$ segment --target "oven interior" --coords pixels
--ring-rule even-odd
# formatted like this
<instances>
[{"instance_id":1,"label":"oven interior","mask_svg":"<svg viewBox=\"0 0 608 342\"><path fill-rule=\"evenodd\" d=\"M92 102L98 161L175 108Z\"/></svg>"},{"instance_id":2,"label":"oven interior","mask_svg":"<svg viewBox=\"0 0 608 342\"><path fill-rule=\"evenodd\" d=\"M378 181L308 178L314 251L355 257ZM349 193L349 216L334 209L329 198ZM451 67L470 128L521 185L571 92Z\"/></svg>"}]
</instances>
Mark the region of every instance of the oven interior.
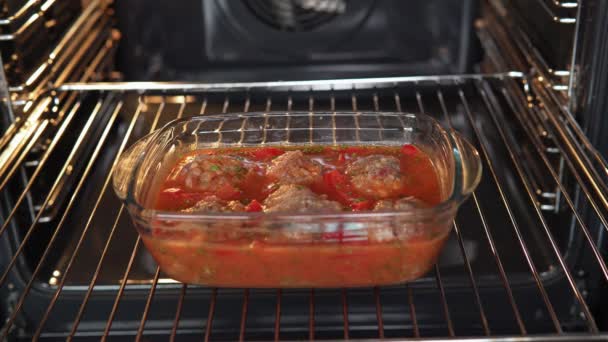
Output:
<instances>
[{"instance_id":1,"label":"oven interior","mask_svg":"<svg viewBox=\"0 0 608 342\"><path fill-rule=\"evenodd\" d=\"M539 0L323 1L307 0L179 1L107 1L1 0L0 38L3 67L0 86L3 96L0 147L0 340L74 339L231 340L423 338L436 340L453 337L527 340L579 340L608 338L606 241L608 202L605 132L607 43L608 3L591 0ZM165 277L147 253L109 183L119 154L136 140L176 118L202 114L262 111L343 111L425 112L470 139L483 157L484 175L480 186L460 210L450 240L433 272L411 283L388 287L341 289L218 289L178 283Z\"/></svg>"}]
</instances>

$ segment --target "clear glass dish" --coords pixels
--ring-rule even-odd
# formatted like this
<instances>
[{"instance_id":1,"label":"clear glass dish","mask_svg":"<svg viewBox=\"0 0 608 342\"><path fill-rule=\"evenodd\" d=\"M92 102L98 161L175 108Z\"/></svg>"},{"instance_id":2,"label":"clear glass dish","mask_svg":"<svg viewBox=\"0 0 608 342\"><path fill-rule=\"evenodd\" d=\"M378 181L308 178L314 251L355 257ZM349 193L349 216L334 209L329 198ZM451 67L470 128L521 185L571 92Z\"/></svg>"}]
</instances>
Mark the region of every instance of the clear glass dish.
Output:
<instances>
[{"instance_id":1,"label":"clear glass dish","mask_svg":"<svg viewBox=\"0 0 608 342\"><path fill-rule=\"evenodd\" d=\"M199 116L176 120L140 140L123 153L113 175L113 185L118 196L125 204L146 247L165 273L178 281L221 287L346 287L384 285L409 281L422 276L433 267L450 232L458 207L478 185L482 170L479 154L474 147L456 132L448 133L430 116L418 114L365 112L310 113L306 112L272 113L237 113L209 116ZM322 214L242 212L236 213L187 213L154 210L156 194L170 170L185 153L200 149L233 147L347 145L399 146L412 143L431 158L437 174L442 202L432 207L387 211L326 213Z\"/></svg>"}]
</instances>

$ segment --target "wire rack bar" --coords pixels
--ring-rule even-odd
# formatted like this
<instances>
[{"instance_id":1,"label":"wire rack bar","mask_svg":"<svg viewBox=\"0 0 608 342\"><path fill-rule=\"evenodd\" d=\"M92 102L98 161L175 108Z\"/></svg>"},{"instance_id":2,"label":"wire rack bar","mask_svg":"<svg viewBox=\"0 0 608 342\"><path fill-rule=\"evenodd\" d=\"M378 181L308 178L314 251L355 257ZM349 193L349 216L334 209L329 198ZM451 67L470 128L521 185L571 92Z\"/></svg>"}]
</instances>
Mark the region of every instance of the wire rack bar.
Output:
<instances>
[{"instance_id":1,"label":"wire rack bar","mask_svg":"<svg viewBox=\"0 0 608 342\"><path fill-rule=\"evenodd\" d=\"M275 311L274 332L274 341L279 341L280 339L281 313L282 291L283 290L279 289L277 290L276 291L276 302Z\"/></svg>"},{"instance_id":2,"label":"wire rack bar","mask_svg":"<svg viewBox=\"0 0 608 342\"><path fill-rule=\"evenodd\" d=\"M526 108L522 98L523 94L515 94L505 86L518 82L517 78L506 81L498 78L481 79L473 78L458 81L442 80L426 80L423 85L425 90L415 87L413 92L401 92L398 87L386 88L365 88L370 92L361 92L357 89L344 89L348 94L342 106L347 106L356 112L370 107L376 110L407 110L412 104L421 112L434 108L439 108L449 127L453 127L454 110L460 111L477 144L486 166L488 178L495 189L499 202L507 215L514 234L514 242L519 246L530 277L530 284L536 288L535 295L544 307L555 334L550 336L556 340L573 340L580 335L565 334L562 327L563 316L559 316L546 287L548 286L536 266L530 250L534 245L525 239L515 214L515 209L496 168L493 157L489 151L490 142L476 124L479 109L473 110L470 95L464 89L469 85L478 99L499 134L498 139L509 152L508 156L529 200L529 204L540 221L544 239L548 244L560 270L565 276L565 283L582 314L589 334L584 335L590 341L600 335L593 314L581 292L564 257L564 253L553 236L553 231L536 201L530 178L523 170L517 149L512 144L512 138L500 123L505 119L493 96L501 95L507 103L505 110L510 109L530 139L543 165L561 192L566 203L565 210L572 213L572 218L577 224L577 229L602 271L602 279L607 280L605 263L600 259L599 247L593 245L594 240L590 229L577 209L575 199L566 184L561 183L559 172L548 158L542 141L536 137L538 131L533 125L533 109ZM148 114L145 92L139 96L137 108L129 118L127 129L120 137L120 145L103 173L104 181L92 200L93 205L76 239L76 246L67 256L67 262L62 271L62 277L54 288L39 324L32 335L35 339L53 334L45 333L46 323L58 304L68 278L80 254L85 237L91 233L92 223L100 213L102 197L108 192L109 180L119 155L129 144L143 133L135 129L136 122L151 122L149 131L153 131L169 114L168 103L178 103L177 117L184 117L187 107L194 103L205 114L213 103L215 110L226 113L238 103L242 103L243 112L260 105L269 113L273 103L284 103L288 113L295 109L306 108L311 116L311 130L313 113L320 110L327 99L330 110L335 112L339 107L335 94L330 90L324 94L327 98L322 98L308 88L304 97L297 91L282 93L269 92L262 103L257 102L260 97L249 92L233 96L224 96L222 101L213 102L208 96L218 96L212 92L203 91L194 95L193 100L180 99L162 91L156 112ZM515 293L516 282L505 268L493 228L487 218L490 214L479 193L473 193L471 206L479 219L483 242L487 245L495 266L494 275L497 285L504 294L513 317L519 335L509 337L516 341L537 341L541 335L529 336L520 306L521 299ZM114 123L120 111L124 109L122 94L118 93L113 108L107 107L106 102L98 100L96 107L89 115L90 125L85 124L81 131L87 132L95 118L103 113L110 113L110 119L102 137L96 144L96 149L77 185L43 255L37 261L35 269L20 296L2 336L6 337L17 316L23 309L23 304L47 256L64 224L72 203L77 197L97 156L103 152L107 133ZM485 290L481 285L464 243L465 226L457 219L454 223L454 236L462 261L462 274L465 288L472 294L473 304L471 308L479 320L481 332L493 341L500 341L489 319L493 310L482 294ZM125 218L124 207L120 205L96 265L79 306L70 331L67 335L69 340L83 333L79 327L91 298L96 294L97 284L102 268L109 267L107 255L111 244L115 243L122 229L120 222ZM434 279L427 279L435 285L431 295L438 296L443 322L438 328L445 329L447 335L456 337L459 309L447 295L454 291L448 277L439 266L434 268ZM103 332L98 333L102 340L125 333L118 328L111 329L120 305L129 292L130 277L142 245L139 236L129 250L130 255L115 294L114 302ZM156 294L166 289L159 287L163 279L159 268L155 267L149 286L143 286L147 291L144 308L133 336L138 339L160 333L149 321L154 317L155 302L162 297ZM176 311L165 333L171 340L177 340L180 334L187 334L193 331L188 325L188 321L181 322L191 293L196 293L198 289L187 290L186 284L175 285ZM403 287L404 308L407 312L408 322L401 322L403 326L411 325L411 334L415 337L425 337L425 318L419 315L414 300L418 295L424 296L424 291L416 289L420 285L416 282ZM383 306L384 288L374 288L372 294L373 304L371 308L375 314L376 322L368 322L377 327L377 337L382 338L394 333L394 322L390 312ZM350 315L356 314L357 302L350 302L350 296L358 296L357 291L342 289L340 292L343 324L340 328L344 340L355 336L362 329L358 320L350 320ZM310 340L322 338L325 327L314 313L322 297L310 288L304 294L308 304L302 308L303 317L307 317L307 335ZM225 327L220 323L221 315L216 317L219 303L217 299L218 289L211 289L209 311L197 331L203 331L205 341L225 334ZM257 330L248 326L248 317L255 308L249 289L244 289L241 306L235 321L235 338L246 341L249 335ZM275 297L273 337L276 341L286 337L292 331L286 327L292 322L286 318L283 325L285 329L282 335L282 315L289 316L289 310L283 311L283 296L292 296L291 292L277 290L271 298ZM4 285L9 273L17 267L15 256L22 253L29 238L39 228L36 220L27 230L16 252L0 280L0 286ZM66 112L60 125L66 131L81 105L75 92L66 97L73 109ZM45 169L51 152L47 150L40 159L29 182L34 182ZM494 94L490 84L499 85L499 93ZM104 100L115 92L103 90ZM447 93L454 95L450 99L458 104L448 103ZM25 162L26 158L18 158L17 166ZM64 167L70 164L71 153L66 159ZM0 236L8 230L7 226L0 230ZM410 101L405 106L402 102L405 97ZM390 100L386 104L382 103L387 95ZM61 135L56 135L53 139L61 140ZM243 127L234 131L244 133ZM219 127L218 132L227 133ZM54 146L52 139L48 148Z\"/></svg>"},{"instance_id":3,"label":"wire rack bar","mask_svg":"<svg viewBox=\"0 0 608 342\"><path fill-rule=\"evenodd\" d=\"M90 172L95 161L98 156L117 116L118 112L116 109L110 119L94 151L81 179L75 189L62 218L51 238L47 247L41 257L38 263L17 304L12 314L5 325L6 329L2 338L7 338L6 335L14 322L18 313L24 302L27 295L32 287L36 276L40 271L44 263L44 261L48 255L55 240L58 236L65 219L76 198L78 193L83 186L86 179L86 175ZM9 265L14 263L18 254L22 252L24 244L23 242ZM0 284L6 279L6 275L3 275L2 280L0 280ZM33 232L34 224L28 232L28 233ZM42 211L40 211L37 217L39 218Z\"/></svg>"},{"instance_id":4,"label":"wire rack bar","mask_svg":"<svg viewBox=\"0 0 608 342\"><path fill-rule=\"evenodd\" d=\"M342 309L343 317L343 331L344 335L343 336L345 340L348 340L350 335L349 330L349 311L348 298L348 294L346 289L342 289L341 292Z\"/></svg>"},{"instance_id":5,"label":"wire rack bar","mask_svg":"<svg viewBox=\"0 0 608 342\"><path fill-rule=\"evenodd\" d=\"M242 305L241 316L241 320L239 332L239 341L244 341L245 339L246 328L247 320L247 316L249 304L249 289L244 289L243 303Z\"/></svg>"},{"instance_id":6,"label":"wire rack bar","mask_svg":"<svg viewBox=\"0 0 608 342\"><path fill-rule=\"evenodd\" d=\"M158 82L76 82L64 83L54 89L58 91L138 91L185 92L194 91L199 92L203 91L212 92L239 92L256 90L281 91L321 91L342 90L379 88L383 86L392 87L405 82L452 82L460 80L468 80L494 78L498 79L513 78L524 78L524 73L516 71L490 74L442 75L369 78L342 79L320 80L292 81L256 82L207 83Z\"/></svg>"},{"instance_id":7,"label":"wire rack bar","mask_svg":"<svg viewBox=\"0 0 608 342\"><path fill-rule=\"evenodd\" d=\"M560 179L559 175L553 168L540 141L535 136L531 138L535 149L558 187L564 199L571 210L592 252L598 263L604 278L608 281L608 267L596 245L596 242L590 232L589 227L585 224L583 219L578 211L570 194ZM519 113L526 112L526 108L516 104L518 102L513 99L513 95L508 94L503 88L503 93L509 104L518 118L525 130L530 131L529 123ZM605 227L608 225L603 215L599 215L598 217ZM494 115L493 118L496 122L497 119ZM575 177L582 182L578 176Z\"/></svg>"},{"instance_id":8,"label":"wire rack bar","mask_svg":"<svg viewBox=\"0 0 608 342\"><path fill-rule=\"evenodd\" d=\"M574 279L566 264L561 252L539 207L528 182L522 170L521 166L510 147L502 129L498 123L497 128L504 142L506 147L509 151L510 156L523 183L538 216L547 235L548 240L562 269L566 276L575 296L582 308L585 315L586 316L590 331L597 333L598 329L594 319L583 297L575 283ZM460 95L465 107L465 111L470 122L478 137L482 137L474 124L474 120L468 104L461 91ZM492 108L487 97L482 93L484 100L488 106L489 112L492 113L497 109Z\"/></svg>"},{"instance_id":9,"label":"wire rack bar","mask_svg":"<svg viewBox=\"0 0 608 342\"><path fill-rule=\"evenodd\" d=\"M562 2L556 1L551 1L551 4L544 0L536 0L551 18L555 22L562 24L576 24L576 17L562 16L558 15L552 6L556 5L560 7L572 8L577 6L572 6L573 2L565 2L566 6L562 5Z\"/></svg>"},{"instance_id":10,"label":"wire rack bar","mask_svg":"<svg viewBox=\"0 0 608 342\"><path fill-rule=\"evenodd\" d=\"M5 26L5 25L9 25L23 16L28 13L30 9L41 2L41 0L30 0L25 3L12 15L8 17L0 19L0 25Z\"/></svg>"},{"instance_id":11,"label":"wire rack bar","mask_svg":"<svg viewBox=\"0 0 608 342\"><path fill-rule=\"evenodd\" d=\"M481 220L486 239L490 248L493 257L500 275L501 281L508 297L509 303L512 309L520 331L521 335L528 335L519 309L514 297L512 289L509 282L497 248L488 226L485 216L481 209L476 193L472 193L472 198L478 213Z\"/></svg>"},{"instance_id":12,"label":"wire rack bar","mask_svg":"<svg viewBox=\"0 0 608 342\"><path fill-rule=\"evenodd\" d=\"M211 336L212 330L213 320L215 312L217 293L218 292L217 288L213 288L211 295L211 300L209 305L209 309L207 317L207 319L205 327L204 340L205 342L209 341Z\"/></svg>"},{"instance_id":13,"label":"wire rack bar","mask_svg":"<svg viewBox=\"0 0 608 342\"><path fill-rule=\"evenodd\" d=\"M155 293L159 278L160 274L160 267L157 266L156 270L150 290L147 298L146 303L138 329L136 337L136 341L141 341L142 337L143 337L143 333L147 319L152 303L153 298Z\"/></svg>"},{"instance_id":14,"label":"wire rack bar","mask_svg":"<svg viewBox=\"0 0 608 342\"><path fill-rule=\"evenodd\" d=\"M481 144L481 153L486 163L491 174L500 196L515 231L517 238L519 244L525 257L543 299L546 304L555 327L558 332L561 332L561 327L553 306L550 301L540 276L533 261L526 243L520 231L519 227L512 210L508 202L501 182L498 177L489 154L483 144ZM420 93L417 93L417 98L420 104L422 103L422 97ZM476 129L475 133L478 139L481 137L479 133ZM480 213L482 207L478 207ZM443 97L438 96L441 100Z\"/></svg>"},{"instance_id":15,"label":"wire rack bar","mask_svg":"<svg viewBox=\"0 0 608 342\"><path fill-rule=\"evenodd\" d=\"M110 314L107 321L101 340L106 341L109 336L110 331L122 296L126 285L129 274L130 273L138 250L141 242L141 239L138 237L136 241L128 263L121 281L119 290L117 294Z\"/></svg>"},{"instance_id":16,"label":"wire rack bar","mask_svg":"<svg viewBox=\"0 0 608 342\"><path fill-rule=\"evenodd\" d=\"M413 333L415 338L419 338L420 336L420 330L418 325L418 321L416 315L416 311L413 299L414 296L413 291L409 285L406 285L407 294L408 300L409 311L412 322L413 328Z\"/></svg>"},{"instance_id":17,"label":"wire rack bar","mask_svg":"<svg viewBox=\"0 0 608 342\"><path fill-rule=\"evenodd\" d=\"M476 284L472 268L468 259L458 224L454 221L453 223L454 231L457 237L462 256L464 261L464 265L468 275L471 286L474 291L475 302L478 308L479 313L481 322L483 326L484 332L486 335L490 335L490 330L486 316L485 311L483 308L477 285ZM440 89L437 94L441 107L443 114L450 129L454 130L453 124L447 109L443 95ZM422 99L419 95L417 98Z\"/></svg>"},{"instance_id":18,"label":"wire rack bar","mask_svg":"<svg viewBox=\"0 0 608 342\"><path fill-rule=\"evenodd\" d=\"M553 140L563 153L564 160L584 191L586 196L599 218L604 224L604 228L608 231L607 219L600 207L608 211L608 187L602 180L601 172L604 176L608 176L608 164L601 155L591 144L585 136L582 130L574 120L573 116L570 112L562 113L563 109L556 105L556 99L551 96L538 82L534 81L532 83L537 90L542 103L549 109L545 112L549 120L553 124L547 129L552 133L555 138ZM593 164L586 155L590 154L600 166L599 170L591 166ZM591 187L597 196L596 200L583 179L588 179ZM580 153L581 150L586 152Z\"/></svg>"},{"instance_id":19,"label":"wire rack bar","mask_svg":"<svg viewBox=\"0 0 608 342\"><path fill-rule=\"evenodd\" d=\"M174 321L170 336L170 341L175 341L178 329L182 311L184 300L186 293L187 288L187 284L182 284L180 292ZM248 298L248 291L246 288L245 293L245 297L247 301ZM246 317L246 304L244 304L244 317ZM244 332L244 329L240 330Z\"/></svg>"}]
</instances>

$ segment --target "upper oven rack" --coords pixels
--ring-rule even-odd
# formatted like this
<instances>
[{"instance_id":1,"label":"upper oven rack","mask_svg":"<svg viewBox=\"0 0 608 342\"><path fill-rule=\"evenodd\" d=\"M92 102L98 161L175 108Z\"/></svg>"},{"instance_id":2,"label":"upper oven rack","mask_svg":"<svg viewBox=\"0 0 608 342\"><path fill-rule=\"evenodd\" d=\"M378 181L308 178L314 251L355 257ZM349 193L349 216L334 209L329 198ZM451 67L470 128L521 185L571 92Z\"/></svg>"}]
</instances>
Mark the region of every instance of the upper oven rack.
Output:
<instances>
[{"instance_id":1,"label":"upper oven rack","mask_svg":"<svg viewBox=\"0 0 608 342\"><path fill-rule=\"evenodd\" d=\"M108 2L103 0L92 0L74 19L58 39L46 42L46 46L37 46L36 48L49 49L40 56L39 61L9 78L8 88L11 93L12 103L15 109L23 107L36 98L51 85L70 81L76 81L90 59L87 53L93 53L106 42L109 36L117 42L119 35L118 31L112 29L112 21L108 11ZM10 24L20 18L30 15L28 19L13 32L0 34L0 42L10 42L15 40L21 35L29 31L29 27L38 21L49 20L45 15L58 2L53 0L42 1L38 0L29 0L23 7L12 16L0 20L0 27ZM3 61L4 67L8 67L19 59L10 58ZM34 36L41 32L33 32ZM34 8L39 9L31 13Z\"/></svg>"},{"instance_id":2,"label":"upper oven rack","mask_svg":"<svg viewBox=\"0 0 608 342\"><path fill-rule=\"evenodd\" d=\"M28 0L25 4L8 16L9 17L0 18L0 26L5 26L13 24L15 22L29 13L36 5L40 4L43 0Z\"/></svg>"},{"instance_id":3,"label":"upper oven rack","mask_svg":"<svg viewBox=\"0 0 608 342\"><path fill-rule=\"evenodd\" d=\"M49 102L38 103L45 108L54 102L62 111L42 114L39 120L51 120L32 136L0 177L0 192L20 175L9 170L27 169L21 192L9 206L5 224L0 229L0 238L8 236L12 230L22 231L0 276L0 290L7 290L15 300L3 334L17 333L30 337L100 336L104 338L124 334L174 336L181 334L230 339L267 338L359 338L423 336L439 342L441 336L483 337L498 342L504 334L511 341L557 340L574 341L608 338L608 333L598 330L595 313L597 299L588 297L589 276L603 284L608 280L608 269L596 242L606 229L590 225L579 203L584 202L595 208L594 217L606 221L602 192L587 186L579 197L570 179L586 180L591 167L569 150L585 143L575 132L557 134L555 122L564 122L566 114L557 107L539 108L538 101L550 101L535 93L542 91L519 73L489 75L385 78L325 81L201 84L157 83L67 83L48 93ZM454 245L461 263L456 273L441 263L429 277L404 286L371 289L282 291L230 290L209 289L171 282L155 266L142 278L139 262L143 250L108 184L119 153L136 139L175 118L189 115L255 111L297 111L373 110L433 113L448 128L455 128L470 138L483 156L485 171L484 182L455 222ZM42 255L36 258L29 272L19 267L29 240L44 226L51 232ZM28 193L45 176L55 183L35 199L32 221L25 222L14 214L26 206ZM49 162L77 116L83 116L75 142L68 144L54 177ZM472 235L481 238L492 267L482 272L468 244ZM62 233L74 228L74 239L58 262L51 262ZM554 220L560 217L573 221L569 231L575 238L563 245L558 238L563 227ZM103 281L110 262L125 266L114 282ZM45 223L40 222L52 197L61 209ZM87 260L93 261L83 281L72 280ZM110 257L122 240L130 242L119 260ZM89 248L88 236L102 234L101 249ZM112 307L100 307L100 297L115 297ZM393 298L403 296L405 306L395 312ZM43 297L43 312L32 313L32 305ZM513 270L511 257L521 260L522 272ZM269 301L271 322L263 322L260 312L269 308ZM589 261L586 266L570 250L578 250ZM297 301L299 313L290 312L286 303ZM60 192L71 194L62 201L50 195ZM525 136L514 137L512 127L518 126ZM506 315L511 318L510 328L501 328ZM516 251L513 256L505 257L509 243ZM437 302L433 309L416 303ZM34 326L20 326L22 316ZM51 139L40 148L48 129ZM543 319L534 318L536 304ZM73 101L62 107L63 95ZM92 307L104 314L96 319ZM462 336L464 325L472 329ZM121 325L112 324L121 315ZM537 174L548 174L549 182ZM534 217L529 223L524 212ZM571 163L559 164L562 157ZM505 306L496 304L502 298Z\"/></svg>"},{"instance_id":4,"label":"upper oven rack","mask_svg":"<svg viewBox=\"0 0 608 342\"><path fill-rule=\"evenodd\" d=\"M505 70L524 70L531 75L541 76L546 84L559 94L560 103L566 104L573 109L577 101L577 82L580 78L580 68L583 40L589 28L590 17L593 11L587 1L536 0L530 3L523 1L506 2L497 0L488 0L488 6L484 7L484 18L476 23L478 33L485 49L495 50L494 43L498 46L501 52L496 56L499 63L493 66L492 71ZM524 13L526 4L530 5L527 17ZM503 57L503 53L507 53L508 58Z\"/></svg>"}]
</instances>

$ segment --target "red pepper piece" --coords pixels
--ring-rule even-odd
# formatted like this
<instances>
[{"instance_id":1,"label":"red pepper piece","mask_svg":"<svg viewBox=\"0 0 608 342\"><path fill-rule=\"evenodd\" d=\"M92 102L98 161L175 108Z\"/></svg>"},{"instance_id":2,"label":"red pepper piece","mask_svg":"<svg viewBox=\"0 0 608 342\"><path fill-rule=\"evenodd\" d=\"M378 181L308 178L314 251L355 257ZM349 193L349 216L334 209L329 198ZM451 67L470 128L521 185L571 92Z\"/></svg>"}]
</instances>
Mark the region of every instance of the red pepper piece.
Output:
<instances>
[{"instance_id":1,"label":"red pepper piece","mask_svg":"<svg viewBox=\"0 0 608 342\"><path fill-rule=\"evenodd\" d=\"M284 153L285 151L277 148L271 147L265 147L267 148L263 148L257 149L251 152L252 157L257 160L260 161L266 161L278 156Z\"/></svg>"},{"instance_id":2,"label":"red pepper piece","mask_svg":"<svg viewBox=\"0 0 608 342\"><path fill-rule=\"evenodd\" d=\"M254 199L246 206L245 210L248 212L261 212L263 208L261 204L256 200Z\"/></svg>"},{"instance_id":3,"label":"red pepper piece","mask_svg":"<svg viewBox=\"0 0 608 342\"><path fill-rule=\"evenodd\" d=\"M401 150L402 154L406 155L407 156L413 156L417 154L418 153L418 149L414 146L410 144L406 144L402 146Z\"/></svg>"},{"instance_id":4,"label":"red pepper piece","mask_svg":"<svg viewBox=\"0 0 608 342\"><path fill-rule=\"evenodd\" d=\"M344 204L350 206L354 211L368 210L372 208L374 204L374 201L365 199L357 198L357 196L352 189L351 185L346 176L337 170L332 171L324 174L323 178L326 186L330 191L329 195Z\"/></svg>"},{"instance_id":5,"label":"red pepper piece","mask_svg":"<svg viewBox=\"0 0 608 342\"><path fill-rule=\"evenodd\" d=\"M339 186L340 184L344 184L346 181L346 177L341 173L337 170L333 170L329 172L328 172L323 175L324 181L329 185L335 187Z\"/></svg>"},{"instance_id":6,"label":"red pepper piece","mask_svg":"<svg viewBox=\"0 0 608 342\"><path fill-rule=\"evenodd\" d=\"M167 188L160 192L157 201L157 208L164 210L172 210L174 211L188 208L193 206L199 201L205 197L202 193L188 192L180 188Z\"/></svg>"},{"instance_id":7,"label":"red pepper piece","mask_svg":"<svg viewBox=\"0 0 608 342\"><path fill-rule=\"evenodd\" d=\"M329 195L344 204L350 204L352 198L348 194L348 183L346 177L341 173L337 170L333 170L323 175L323 179L326 186L330 191Z\"/></svg>"}]
</instances>

